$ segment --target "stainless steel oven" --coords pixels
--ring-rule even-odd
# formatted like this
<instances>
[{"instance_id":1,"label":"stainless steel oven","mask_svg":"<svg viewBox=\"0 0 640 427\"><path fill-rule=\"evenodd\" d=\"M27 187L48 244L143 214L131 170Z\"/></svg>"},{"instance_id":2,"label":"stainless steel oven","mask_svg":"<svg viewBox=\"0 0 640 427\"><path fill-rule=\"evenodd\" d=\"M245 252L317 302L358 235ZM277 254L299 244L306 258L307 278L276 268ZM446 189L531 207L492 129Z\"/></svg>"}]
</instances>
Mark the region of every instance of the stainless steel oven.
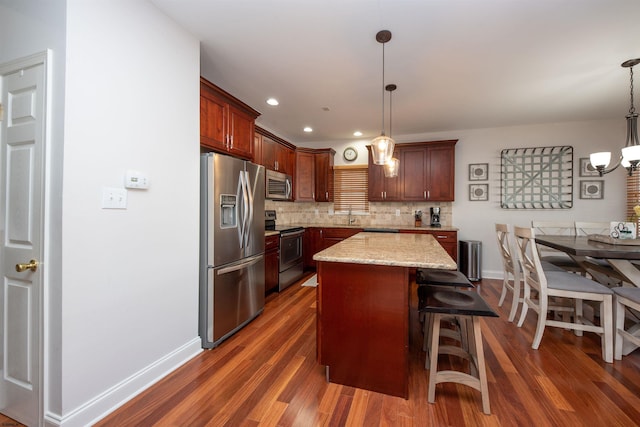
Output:
<instances>
[{"instance_id":1,"label":"stainless steel oven","mask_svg":"<svg viewBox=\"0 0 640 427\"><path fill-rule=\"evenodd\" d=\"M300 227L285 229L280 231L280 250L279 273L279 291L281 291L303 276L303 239L304 229Z\"/></svg>"}]
</instances>

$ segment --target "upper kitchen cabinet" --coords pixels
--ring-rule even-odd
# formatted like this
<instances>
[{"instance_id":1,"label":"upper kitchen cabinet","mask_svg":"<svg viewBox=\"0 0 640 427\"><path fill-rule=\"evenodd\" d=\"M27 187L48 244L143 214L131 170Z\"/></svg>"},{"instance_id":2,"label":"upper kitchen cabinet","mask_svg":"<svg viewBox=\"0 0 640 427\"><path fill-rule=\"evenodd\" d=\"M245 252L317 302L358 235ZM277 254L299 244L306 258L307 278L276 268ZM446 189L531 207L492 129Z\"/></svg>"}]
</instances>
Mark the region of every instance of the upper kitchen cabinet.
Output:
<instances>
[{"instance_id":1,"label":"upper kitchen cabinet","mask_svg":"<svg viewBox=\"0 0 640 427\"><path fill-rule=\"evenodd\" d=\"M255 127L256 135L255 146L261 146L256 148L256 153L259 149L262 158L256 157L256 162L265 166L265 168L293 176L295 171L295 146L271 133L257 126Z\"/></svg>"},{"instance_id":2,"label":"upper kitchen cabinet","mask_svg":"<svg viewBox=\"0 0 640 427\"><path fill-rule=\"evenodd\" d=\"M369 158L368 163L368 195L369 201L401 201L399 179L399 177L387 178L384 174L383 166L375 165L371 154L371 147L367 145ZM398 155L399 150L397 148L394 152L394 156Z\"/></svg>"},{"instance_id":3,"label":"upper kitchen cabinet","mask_svg":"<svg viewBox=\"0 0 640 427\"><path fill-rule=\"evenodd\" d=\"M334 162L335 150L331 149L317 149L314 154L315 162L315 200L319 202L333 202L334 193L334 189L333 185L334 181Z\"/></svg>"},{"instance_id":4,"label":"upper kitchen cabinet","mask_svg":"<svg viewBox=\"0 0 640 427\"><path fill-rule=\"evenodd\" d=\"M333 183L334 175L334 162L335 150L331 149L322 149L296 148L296 169L295 186L296 201L305 202L329 202L333 201L334 191Z\"/></svg>"},{"instance_id":5,"label":"upper kitchen cabinet","mask_svg":"<svg viewBox=\"0 0 640 427\"><path fill-rule=\"evenodd\" d=\"M458 140L448 140L420 143L400 144L400 170L399 174L401 187L400 192L403 201L454 201L455 153L455 145Z\"/></svg>"},{"instance_id":6,"label":"upper kitchen cabinet","mask_svg":"<svg viewBox=\"0 0 640 427\"><path fill-rule=\"evenodd\" d=\"M214 85L206 79L201 77L200 87L201 91L200 102L200 119L201 135L200 139L201 145L205 148L229 154L254 161L254 123L260 113L250 107L228 93Z\"/></svg>"},{"instance_id":7,"label":"upper kitchen cabinet","mask_svg":"<svg viewBox=\"0 0 640 427\"><path fill-rule=\"evenodd\" d=\"M315 155L313 149L299 148L296 151L296 174L294 183L295 193L295 200L299 202L311 202L315 201L315 193L316 189L315 182Z\"/></svg>"}]
</instances>

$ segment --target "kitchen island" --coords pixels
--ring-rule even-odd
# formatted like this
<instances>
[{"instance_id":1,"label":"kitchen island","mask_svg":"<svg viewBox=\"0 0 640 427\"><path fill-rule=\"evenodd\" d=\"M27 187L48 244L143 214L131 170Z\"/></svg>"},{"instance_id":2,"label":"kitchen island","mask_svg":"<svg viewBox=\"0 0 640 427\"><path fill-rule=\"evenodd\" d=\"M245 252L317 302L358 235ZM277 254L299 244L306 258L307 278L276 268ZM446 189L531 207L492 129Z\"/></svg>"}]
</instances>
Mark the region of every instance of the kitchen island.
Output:
<instances>
[{"instance_id":1,"label":"kitchen island","mask_svg":"<svg viewBox=\"0 0 640 427\"><path fill-rule=\"evenodd\" d=\"M326 366L327 380L333 382L406 398L408 394L409 298L410 285L409 280L411 270L417 268L446 269L455 270L457 265L431 234L376 233L362 232L315 254L313 258L317 263L318 284L317 291L317 355L319 363Z\"/></svg>"}]
</instances>

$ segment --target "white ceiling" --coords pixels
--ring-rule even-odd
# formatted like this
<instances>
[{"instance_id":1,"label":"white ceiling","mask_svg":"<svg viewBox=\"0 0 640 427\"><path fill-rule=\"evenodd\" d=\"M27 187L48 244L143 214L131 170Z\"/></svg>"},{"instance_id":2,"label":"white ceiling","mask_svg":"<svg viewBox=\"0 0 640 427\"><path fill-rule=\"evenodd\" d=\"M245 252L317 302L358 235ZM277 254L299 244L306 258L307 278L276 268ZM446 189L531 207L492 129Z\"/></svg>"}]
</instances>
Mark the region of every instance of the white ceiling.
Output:
<instances>
[{"instance_id":1,"label":"white ceiling","mask_svg":"<svg viewBox=\"0 0 640 427\"><path fill-rule=\"evenodd\" d=\"M361 130L368 139L380 134L382 126L382 45L374 39L377 32L385 28L394 35L385 46L385 84L394 83L399 87L393 94L392 137L430 132L539 123L620 118L622 127L629 108L629 70L620 66L623 61L640 56L640 0L150 0L201 41L201 73L205 77L262 113L257 123L297 145L318 141L342 141L352 139L354 130ZM271 96L278 98L281 106L269 107L264 101ZM388 96L385 129L389 135ZM308 125L315 130L309 134L301 130ZM640 89L640 65L635 79Z\"/></svg>"}]
</instances>

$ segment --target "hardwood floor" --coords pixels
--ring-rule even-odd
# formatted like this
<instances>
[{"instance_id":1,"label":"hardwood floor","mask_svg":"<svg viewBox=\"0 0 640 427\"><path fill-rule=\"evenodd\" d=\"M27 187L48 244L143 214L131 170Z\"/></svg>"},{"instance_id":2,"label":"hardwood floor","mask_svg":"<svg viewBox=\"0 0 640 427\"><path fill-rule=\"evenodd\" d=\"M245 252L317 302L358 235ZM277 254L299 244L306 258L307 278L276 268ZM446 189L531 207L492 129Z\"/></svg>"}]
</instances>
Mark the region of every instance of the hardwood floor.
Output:
<instances>
[{"instance_id":1,"label":"hardwood floor","mask_svg":"<svg viewBox=\"0 0 640 427\"><path fill-rule=\"evenodd\" d=\"M501 315L498 319L489 318L482 321L492 415L483 415L479 392L461 385L443 384L436 386L436 404L427 404L427 380L416 312L412 311L410 394L409 400L325 382L324 368L315 362L315 288L294 285L283 292L269 297L263 314L217 349L204 352L101 421L97 426L319 426L466 426L575 426L582 425L632 426L640 422L640 350L613 364L606 364L601 360L599 337L589 332L579 338L568 331L547 327L539 350L530 349L535 324L532 312L521 329L507 322L508 306L496 307L501 284L496 280L483 280L480 292ZM460 366L455 359L451 358L452 365ZM441 355L441 363L449 362Z\"/></svg>"}]
</instances>

